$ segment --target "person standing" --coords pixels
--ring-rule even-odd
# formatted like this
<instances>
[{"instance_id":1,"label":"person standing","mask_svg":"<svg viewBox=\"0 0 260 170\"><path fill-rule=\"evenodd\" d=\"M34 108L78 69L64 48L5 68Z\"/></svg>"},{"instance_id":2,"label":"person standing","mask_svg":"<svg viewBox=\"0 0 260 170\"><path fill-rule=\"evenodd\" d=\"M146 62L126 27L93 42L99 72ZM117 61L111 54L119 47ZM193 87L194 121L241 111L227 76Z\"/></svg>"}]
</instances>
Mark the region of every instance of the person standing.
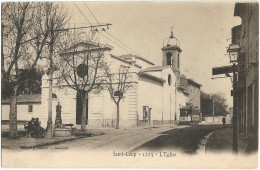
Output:
<instances>
[{"instance_id":1,"label":"person standing","mask_svg":"<svg viewBox=\"0 0 260 170\"><path fill-rule=\"evenodd\" d=\"M226 120L225 116L224 115L222 119L223 127L224 128L225 128Z\"/></svg>"}]
</instances>

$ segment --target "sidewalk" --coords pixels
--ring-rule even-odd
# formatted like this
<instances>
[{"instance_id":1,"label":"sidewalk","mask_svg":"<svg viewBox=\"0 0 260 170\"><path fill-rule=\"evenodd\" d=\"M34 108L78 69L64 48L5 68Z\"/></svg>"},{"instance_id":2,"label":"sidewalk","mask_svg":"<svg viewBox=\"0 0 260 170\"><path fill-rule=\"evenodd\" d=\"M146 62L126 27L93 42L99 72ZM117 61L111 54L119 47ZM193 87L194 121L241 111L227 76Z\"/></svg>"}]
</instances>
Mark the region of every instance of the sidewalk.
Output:
<instances>
[{"instance_id":1,"label":"sidewalk","mask_svg":"<svg viewBox=\"0 0 260 170\"><path fill-rule=\"evenodd\" d=\"M129 134L131 131L135 131L139 129L150 129L164 127L170 127L175 128L178 126L175 124L164 124L162 125L156 125L142 126L127 128L123 128L119 129L104 127L105 128L99 127L100 128L96 127L97 128L91 127L92 128L87 127L87 131L83 133L79 131L75 132L72 136L68 137L54 137L50 139L42 138L29 138L24 135L24 131L19 131L20 134L22 134L20 138L15 140L4 136L2 131L2 140L1 138L2 144L2 148L12 150L23 149L27 149L40 148L46 146L57 144L63 142L65 142L75 140L82 138L90 137L105 134L113 134L122 133L129 130ZM5 134L9 132L5 130Z\"/></svg>"},{"instance_id":2,"label":"sidewalk","mask_svg":"<svg viewBox=\"0 0 260 170\"><path fill-rule=\"evenodd\" d=\"M232 153L233 141L233 129L229 127L224 128L226 129L221 129L216 131L211 135L209 137L207 141L206 148L206 153L212 153L221 152L228 153ZM238 134L238 153L240 154L244 154L246 150L248 145L247 140L243 136Z\"/></svg>"},{"instance_id":3,"label":"sidewalk","mask_svg":"<svg viewBox=\"0 0 260 170\"><path fill-rule=\"evenodd\" d=\"M32 138L21 135L21 137L17 139L12 139L7 137L2 133L1 143L2 147L2 149L16 150L19 149L29 149L38 148L51 145L58 144L58 143L70 141L82 138L90 137L100 135L102 135L102 133L100 132L89 130L85 131L87 132L81 133L77 133L67 137L54 137L50 139L44 138ZM20 134L22 134L25 132L19 131Z\"/></svg>"}]
</instances>

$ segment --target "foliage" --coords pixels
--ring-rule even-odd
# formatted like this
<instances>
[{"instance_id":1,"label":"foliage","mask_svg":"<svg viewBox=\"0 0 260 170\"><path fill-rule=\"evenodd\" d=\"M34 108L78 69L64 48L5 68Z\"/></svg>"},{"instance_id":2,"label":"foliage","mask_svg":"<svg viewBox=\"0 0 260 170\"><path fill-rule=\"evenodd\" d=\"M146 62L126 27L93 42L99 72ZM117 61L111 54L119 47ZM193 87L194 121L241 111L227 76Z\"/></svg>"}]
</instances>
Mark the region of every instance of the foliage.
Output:
<instances>
[{"instance_id":1,"label":"foliage","mask_svg":"<svg viewBox=\"0 0 260 170\"><path fill-rule=\"evenodd\" d=\"M39 69L38 71L35 67L34 69L19 69L19 73L17 77L16 75L16 80L19 81L19 87L17 92L18 96L20 94L26 95L31 94L40 94L41 92L41 80L42 74ZM14 82L7 82L3 81L2 84L2 98L4 99L8 98L14 93L13 90Z\"/></svg>"},{"instance_id":2,"label":"foliage","mask_svg":"<svg viewBox=\"0 0 260 170\"><path fill-rule=\"evenodd\" d=\"M10 135L15 137L17 134L17 108L16 97L22 89L27 89L27 90L22 90L24 93L31 92L38 89L29 89L27 88L34 88L36 84L31 84L33 77L28 77L27 75L32 73L32 76L37 74L34 70L38 61L44 57L48 56L51 28L57 29L62 28L65 24L64 22L66 17L65 13L61 11L60 5L52 2L6 2L2 4L2 9L1 14L2 18L1 29L2 27L1 38L1 45L2 49L1 53L1 77L2 89L8 89L7 92L1 97L6 97L10 96L11 105L10 108Z\"/></svg>"},{"instance_id":3,"label":"foliage","mask_svg":"<svg viewBox=\"0 0 260 170\"><path fill-rule=\"evenodd\" d=\"M218 93L214 94L210 94L203 92L201 92L201 111L203 116L213 116L213 102L214 104L214 116L223 116L229 114L227 111L228 105L227 107L226 100L222 94Z\"/></svg>"}]
</instances>

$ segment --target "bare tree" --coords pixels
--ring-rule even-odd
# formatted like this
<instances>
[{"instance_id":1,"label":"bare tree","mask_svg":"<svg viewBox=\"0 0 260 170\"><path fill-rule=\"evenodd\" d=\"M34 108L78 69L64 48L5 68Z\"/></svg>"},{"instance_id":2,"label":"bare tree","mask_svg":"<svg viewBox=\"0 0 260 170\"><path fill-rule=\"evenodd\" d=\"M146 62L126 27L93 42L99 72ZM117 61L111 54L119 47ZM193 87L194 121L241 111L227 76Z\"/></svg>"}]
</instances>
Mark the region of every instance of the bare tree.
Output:
<instances>
[{"instance_id":1,"label":"bare tree","mask_svg":"<svg viewBox=\"0 0 260 170\"><path fill-rule=\"evenodd\" d=\"M104 78L102 71L104 67L104 52L111 49L110 47L91 42L87 41L88 42L84 41L85 37L85 32L75 31L69 35L68 41L65 45L71 44L70 47L60 54L59 77L59 83L64 83L76 91L83 102L83 109L81 119L81 129L82 131L86 130L86 117L87 109L86 111L87 100L90 92L96 91L102 87L101 84Z\"/></svg>"},{"instance_id":2,"label":"bare tree","mask_svg":"<svg viewBox=\"0 0 260 170\"><path fill-rule=\"evenodd\" d=\"M132 87L131 79L132 79L131 73L129 71L129 67L127 66L121 66L118 70L118 72L114 72L107 66L106 70L105 68L107 80L107 89L112 99L116 105L117 110L116 129L119 129L120 111L120 102L124 95L130 87Z\"/></svg>"},{"instance_id":3,"label":"bare tree","mask_svg":"<svg viewBox=\"0 0 260 170\"><path fill-rule=\"evenodd\" d=\"M19 62L23 60L26 56L25 52L28 48L28 42L33 41L29 34L34 23L34 17L35 19L33 4L28 2L24 3L19 3L21 2L16 3L12 2L13 3L4 3L3 6L4 7L1 12L2 14L2 66L1 74L2 80L2 84L6 85L9 88L10 102L9 129L10 133L10 137L17 137L17 112L16 97L18 93L19 83L22 80L18 78L19 73L19 68L23 67L23 64Z\"/></svg>"},{"instance_id":4,"label":"bare tree","mask_svg":"<svg viewBox=\"0 0 260 170\"><path fill-rule=\"evenodd\" d=\"M1 63L2 91L3 93L3 89L8 89L6 93L1 95L10 97L10 108L9 125L10 137L17 137L17 106L16 97L19 93L19 85L22 81L26 81L21 74L24 70L32 70L35 68L38 61L45 53L47 53L49 37L50 37L50 31L49 22L50 18L58 18L58 11L51 12L49 11L53 11L51 3L15 2L7 2L2 4L2 21L1 25L2 29L2 59ZM59 25L63 25L63 23L59 23Z\"/></svg>"}]
</instances>

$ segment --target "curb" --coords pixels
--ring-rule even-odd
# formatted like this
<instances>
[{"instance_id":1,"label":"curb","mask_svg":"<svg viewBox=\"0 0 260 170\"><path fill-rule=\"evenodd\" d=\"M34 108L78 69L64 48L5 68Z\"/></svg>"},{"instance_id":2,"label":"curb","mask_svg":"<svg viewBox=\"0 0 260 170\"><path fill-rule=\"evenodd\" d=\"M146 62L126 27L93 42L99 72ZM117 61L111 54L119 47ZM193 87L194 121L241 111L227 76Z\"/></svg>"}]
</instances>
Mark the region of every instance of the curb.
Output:
<instances>
[{"instance_id":1,"label":"curb","mask_svg":"<svg viewBox=\"0 0 260 170\"><path fill-rule=\"evenodd\" d=\"M207 141L210 136L218 130L216 130L212 132L203 137L198 145L198 149L196 150L196 154L200 155L205 154L206 154L206 147Z\"/></svg>"}]
</instances>

